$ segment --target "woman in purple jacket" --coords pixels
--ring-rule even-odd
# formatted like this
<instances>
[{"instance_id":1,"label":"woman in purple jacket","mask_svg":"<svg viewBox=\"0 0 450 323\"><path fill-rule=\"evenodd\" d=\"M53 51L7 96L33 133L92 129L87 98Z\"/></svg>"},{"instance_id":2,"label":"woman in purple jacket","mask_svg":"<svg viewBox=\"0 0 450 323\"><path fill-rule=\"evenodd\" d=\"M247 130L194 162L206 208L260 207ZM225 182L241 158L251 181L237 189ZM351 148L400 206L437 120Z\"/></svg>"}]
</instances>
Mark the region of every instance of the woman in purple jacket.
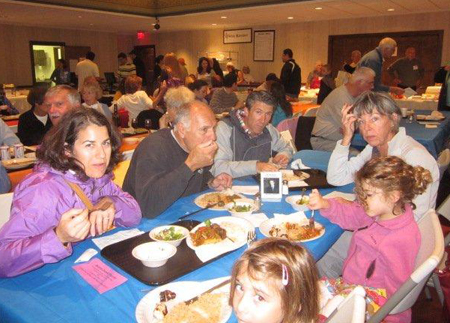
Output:
<instances>
[{"instance_id":1,"label":"woman in purple jacket","mask_svg":"<svg viewBox=\"0 0 450 323\"><path fill-rule=\"evenodd\" d=\"M112 171L121 158L120 147L121 139L115 128L112 127L104 115L93 109L77 109L66 114L59 123L48 132L37 153L38 163L31 174L26 177L17 187L14 192L10 219L0 230L0 277L12 277L33 270L47 263L54 263L72 255L72 244L84 240L89 236L101 235L113 225L126 227L138 225L141 218L141 211L136 201L112 182ZM76 193L73 184L77 185L81 192Z\"/></svg>"},{"instance_id":2,"label":"woman in purple jacket","mask_svg":"<svg viewBox=\"0 0 450 323\"><path fill-rule=\"evenodd\" d=\"M358 201L352 202L340 199L324 199L317 190L313 190L310 196L309 208L314 209L320 209L323 216L345 229L354 231L347 256L344 262L342 279L344 283L362 285L386 290L389 299L408 278L414 270L415 259L420 247L421 238L419 229L412 212L415 206L412 202L415 196L423 193L432 180L430 172L419 166L414 167L407 164L399 157L390 156L374 158L368 161L356 174L355 183ZM384 322L397 322L406 323L411 321L411 309L401 313L387 316Z\"/></svg>"}]
</instances>

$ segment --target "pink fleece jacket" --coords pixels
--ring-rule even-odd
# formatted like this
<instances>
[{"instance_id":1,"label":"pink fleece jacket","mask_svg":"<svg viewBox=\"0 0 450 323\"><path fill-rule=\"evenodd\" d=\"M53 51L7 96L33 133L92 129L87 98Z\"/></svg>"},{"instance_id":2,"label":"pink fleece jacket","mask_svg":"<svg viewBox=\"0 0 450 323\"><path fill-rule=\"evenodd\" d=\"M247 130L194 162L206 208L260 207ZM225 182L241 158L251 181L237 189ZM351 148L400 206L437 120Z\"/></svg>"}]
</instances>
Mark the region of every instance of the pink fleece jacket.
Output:
<instances>
[{"instance_id":1,"label":"pink fleece jacket","mask_svg":"<svg viewBox=\"0 0 450 323\"><path fill-rule=\"evenodd\" d=\"M382 221L369 217L359 203L342 204L330 198L330 208L321 210L321 214L332 222L347 230L354 230L348 253L343 266L343 279L348 283L379 288L385 288L389 297L406 281L414 269L415 261L421 242L421 236L410 205L406 205L406 209L404 213L390 220ZM391 315L386 318L386 322L411 322L411 309L396 315ZM375 259L375 269L370 279L365 278L370 265Z\"/></svg>"}]
</instances>

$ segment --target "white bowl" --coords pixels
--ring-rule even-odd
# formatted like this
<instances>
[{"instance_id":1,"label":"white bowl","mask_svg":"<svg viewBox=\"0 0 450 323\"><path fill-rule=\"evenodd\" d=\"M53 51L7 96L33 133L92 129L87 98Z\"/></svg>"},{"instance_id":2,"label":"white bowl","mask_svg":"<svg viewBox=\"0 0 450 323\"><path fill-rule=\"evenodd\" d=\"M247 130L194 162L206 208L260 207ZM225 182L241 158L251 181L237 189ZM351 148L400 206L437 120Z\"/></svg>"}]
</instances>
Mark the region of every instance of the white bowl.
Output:
<instances>
[{"instance_id":1,"label":"white bowl","mask_svg":"<svg viewBox=\"0 0 450 323\"><path fill-rule=\"evenodd\" d=\"M257 208L253 200L249 199L239 199L241 200L237 200L233 203L230 203L226 205L226 207L229 213L233 216L241 217L244 216L249 215L255 211L257 210ZM249 211L245 211L239 212L232 209L236 206L250 206L250 210Z\"/></svg>"},{"instance_id":2,"label":"white bowl","mask_svg":"<svg viewBox=\"0 0 450 323\"><path fill-rule=\"evenodd\" d=\"M305 195L302 197L303 201L307 200L306 201L306 203L302 204L298 204L297 201L299 201L301 197L301 195L296 195L294 196L290 196L286 197L286 202L290 204L295 210L300 211L305 211L309 210L308 206L309 196Z\"/></svg>"},{"instance_id":3,"label":"white bowl","mask_svg":"<svg viewBox=\"0 0 450 323\"><path fill-rule=\"evenodd\" d=\"M155 242L149 242L136 246L132 251L132 255L143 263L145 266L153 268L162 266L177 252L177 248L171 244L164 242L157 241Z\"/></svg>"},{"instance_id":4,"label":"white bowl","mask_svg":"<svg viewBox=\"0 0 450 323\"><path fill-rule=\"evenodd\" d=\"M168 225L164 226L161 226L157 227L150 231L150 238L156 241L159 241L168 243L176 247L179 246L182 241L188 236L189 232L189 230L184 227L175 225ZM171 228L174 228L175 232L183 235L183 237L179 239L173 240L165 240L158 237L157 236L161 231L166 230Z\"/></svg>"}]
</instances>

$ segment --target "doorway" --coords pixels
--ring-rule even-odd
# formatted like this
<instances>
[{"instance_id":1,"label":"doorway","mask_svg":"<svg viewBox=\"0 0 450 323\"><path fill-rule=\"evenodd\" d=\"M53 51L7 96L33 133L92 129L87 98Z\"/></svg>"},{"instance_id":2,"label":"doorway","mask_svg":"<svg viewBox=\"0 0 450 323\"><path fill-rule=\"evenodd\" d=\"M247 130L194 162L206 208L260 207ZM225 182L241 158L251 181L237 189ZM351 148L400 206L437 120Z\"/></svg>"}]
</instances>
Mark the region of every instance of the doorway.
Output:
<instances>
[{"instance_id":1,"label":"doorway","mask_svg":"<svg viewBox=\"0 0 450 323\"><path fill-rule=\"evenodd\" d=\"M30 41L30 52L32 71L33 85L40 84L45 84L48 86L52 86L51 76L57 65L58 59L64 59L65 55L65 43L61 42L46 42Z\"/></svg>"}]
</instances>

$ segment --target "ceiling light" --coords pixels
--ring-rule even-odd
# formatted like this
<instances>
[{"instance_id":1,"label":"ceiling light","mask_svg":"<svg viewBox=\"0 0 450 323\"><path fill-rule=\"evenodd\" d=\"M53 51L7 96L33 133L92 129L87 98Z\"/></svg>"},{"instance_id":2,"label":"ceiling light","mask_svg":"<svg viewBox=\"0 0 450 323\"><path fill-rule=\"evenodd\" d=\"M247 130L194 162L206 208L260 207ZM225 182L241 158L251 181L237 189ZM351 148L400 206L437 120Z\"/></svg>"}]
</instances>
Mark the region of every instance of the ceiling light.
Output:
<instances>
[{"instance_id":1,"label":"ceiling light","mask_svg":"<svg viewBox=\"0 0 450 323\"><path fill-rule=\"evenodd\" d=\"M157 24L156 23L152 23L153 26Z\"/></svg>"},{"instance_id":2,"label":"ceiling light","mask_svg":"<svg viewBox=\"0 0 450 323\"><path fill-rule=\"evenodd\" d=\"M291 16L289 17L287 17L287 19L292 20L295 18Z\"/></svg>"},{"instance_id":3,"label":"ceiling light","mask_svg":"<svg viewBox=\"0 0 450 323\"><path fill-rule=\"evenodd\" d=\"M316 7L313 9L318 10L322 10L324 8L320 7Z\"/></svg>"},{"instance_id":4,"label":"ceiling light","mask_svg":"<svg viewBox=\"0 0 450 323\"><path fill-rule=\"evenodd\" d=\"M95 24L91 23L88 25L92 26Z\"/></svg>"},{"instance_id":5,"label":"ceiling light","mask_svg":"<svg viewBox=\"0 0 450 323\"><path fill-rule=\"evenodd\" d=\"M212 26L217 26L217 24L216 23L212 23Z\"/></svg>"},{"instance_id":6,"label":"ceiling light","mask_svg":"<svg viewBox=\"0 0 450 323\"><path fill-rule=\"evenodd\" d=\"M394 8L390 8L386 10L390 12L395 11L395 9Z\"/></svg>"},{"instance_id":7,"label":"ceiling light","mask_svg":"<svg viewBox=\"0 0 450 323\"><path fill-rule=\"evenodd\" d=\"M223 19L227 19L227 16L222 16L219 18Z\"/></svg>"},{"instance_id":8,"label":"ceiling light","mask_svg":"<svg viewBox=\"0 0 450 323\"><path fill-rule=\"evenodd\" d=\"M82 18L81 14L80 16L79 14L78 18Z\"/></svg>"}]
</instances>

